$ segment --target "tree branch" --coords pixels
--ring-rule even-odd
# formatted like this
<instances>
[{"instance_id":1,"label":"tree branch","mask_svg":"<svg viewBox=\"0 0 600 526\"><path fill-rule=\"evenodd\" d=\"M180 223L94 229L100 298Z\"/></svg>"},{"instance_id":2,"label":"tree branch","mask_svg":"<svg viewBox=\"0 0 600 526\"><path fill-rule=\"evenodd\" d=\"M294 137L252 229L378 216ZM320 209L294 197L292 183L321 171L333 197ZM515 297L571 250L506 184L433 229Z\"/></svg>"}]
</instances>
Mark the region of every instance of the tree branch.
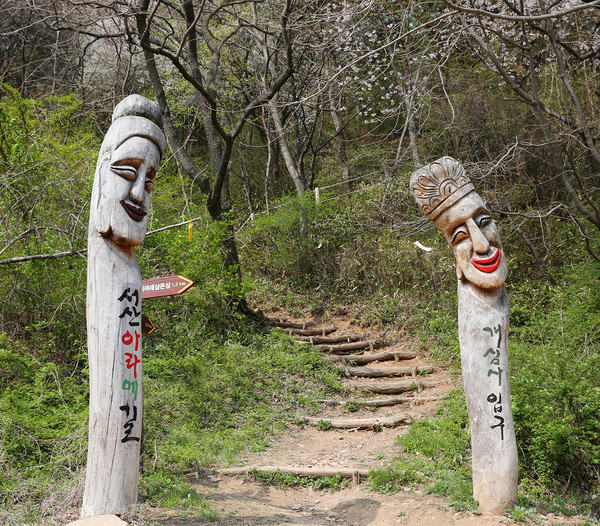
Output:
<instances>
[{"instance_id":1,"label":"tree branch","mask_svg":"<svg viewBox=\"0 0 600 526\"><path fill-rule=\"evenodd\" d=\"M560 11L538 15L506 15L499 13L493 13L489 11L478 9L459 6L449 0L442 0L450 8L463 13L467 13L495 19L499 19L509 21L524 21L528 22L535 21L539 21L558 18L571 14L575 12L600 6L600 0L595 0L591 2Z\"/></svg>"}]
</instances>

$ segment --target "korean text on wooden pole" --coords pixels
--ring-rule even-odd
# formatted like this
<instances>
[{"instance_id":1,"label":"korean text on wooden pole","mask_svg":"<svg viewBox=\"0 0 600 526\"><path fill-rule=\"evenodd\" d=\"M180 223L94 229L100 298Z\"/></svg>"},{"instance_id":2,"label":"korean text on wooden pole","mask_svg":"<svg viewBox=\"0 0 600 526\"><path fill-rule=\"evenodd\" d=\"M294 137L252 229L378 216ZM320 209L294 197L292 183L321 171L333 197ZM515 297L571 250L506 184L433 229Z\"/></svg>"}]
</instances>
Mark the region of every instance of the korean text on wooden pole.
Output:
<instances>
[{"instance_id":1,"label":"korean text on wooden pole","mask_svg":"<svg viewBox=\"0 0 600 526\"><path fill-rule=\"evenodd\" d=\"M142 96L131 95L118 104L113 112L112 123L103 141L97 162L91 201L88 241L87 312L90 394L88 455L85 486L81 516L86 518L115 513L125 518L134 516L136 506L142 420L142 357L141 352L142 280L134 248L142 243L146 233L150 196L160 161L165 149L165 137L161 129L162 117L158 106Z\"/></svg>"},{"instance_id":2,"label":"korean text on wooden pole","mask_svg":"<svg viewBox=\"0 0 600 526\"><path fill-rule=\"evenodd\" d=\"M498 230L483 201L476 192L461 163L450 157L444 157L412 173L410 184L411 190L419 206L443 234L453 251L455 257L458 282L458 327L463 377L471 434L473 481L473 495L483 513L500 514L517 501L518 456L511 407L508 364L508 334L509 304L504 284L508 273L508 269Z\"/></svg>"}]
</instances>

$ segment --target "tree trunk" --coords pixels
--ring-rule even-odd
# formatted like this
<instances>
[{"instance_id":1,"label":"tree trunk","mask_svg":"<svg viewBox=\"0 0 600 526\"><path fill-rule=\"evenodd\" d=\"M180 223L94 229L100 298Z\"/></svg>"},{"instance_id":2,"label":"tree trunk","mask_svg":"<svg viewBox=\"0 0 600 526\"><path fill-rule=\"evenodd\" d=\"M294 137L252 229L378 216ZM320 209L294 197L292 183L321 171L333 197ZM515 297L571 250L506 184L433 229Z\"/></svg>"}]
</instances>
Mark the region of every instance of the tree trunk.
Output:
<instances>
[{"instance_id":1,"label":"tree trunk","mask_svg":"<svg viewBox=\"0 0 600 526\"><path fill-rule=\"evenodd\" d=\"M351 350L365 349L367 348L372 351L377 343L377 342L373 340L367 341L362 341L347 343L343 343L331 345L315 345L321 350L336 354Z\"/></svg>"},{"instance_id":2,"label":"tree trunk","mask_svg":"<svg viewBox=\"0 0 600 526\"><path fill-rule=\"evenodd\" d=\"M418 374L430 373L434 372L434 366L402 366L400 367L382 367L378 368L360 367L342 367L341 371L344 375L349 376L371 378L406 376L415 376Z\"/></svg>"},{"instance_id":3,"label":"tree trunk","mask_svg":"<svg viewBox=\"0 0 600 526\"><path fill-rule=\"evenodd\" d=\"M128 518L135 517L142 428L142 279L134 248L142 243L146 235L147 213L151 203L147 179L150 173L156 173L165 148L165 137L160 127L162 119L159 108L153 103L138 95L131 95L122 101L113 111L113 121L103 141L98 157L91 198L88 237L87 300L86 308L90 390L88 451L86 477L81 513L84 519L112 513Z\"/></svg>"},{"instance_id":4,"label":"tree trunk","mask_svg":"<svg viewBox=\"0 0 600 526\"><path fill-rule=\"evenodd\" d=\"M332 85L330 84L329 89L330 111L336 134L337 144L338 159L342 167L342 179L348 181L350 178L350 170L349 168L346 150L346 141L343 122L339 112L338 112L333 103ZM349 191L351 189L351 185L349 181L348 186Z\"/></svg>"},{"instance_id":5,"label":"tree trunk","mask_svg":"<svg viewBox=\"0 0 600 526\"><path fill-rule=\"evenodd\" d=\"M159 106L164 118L165 133L171 149L180 164L186 173L200 188L207 197L207 208L212 218L218 221L223 219L223 213L231 209L229 198L228 185L228 171L232 144L225 143L227 148L223 149L221 136L212 122L210 106L200 93L200 111L204 124L212 170L215 177L215 182L212 186L208 179L200 175L200 171L195 163L186 152L179 138L171 117L171 113L157 67L155 57L152 52L145 49L144 54L147 68ZM224 261L226 269L233 272L239 285L242 279L238 255L233 227L228 227L229 232L223 241ZM252 313L244 296L227 298L230 304L235 304L243 313Z\"/></svg>"},{"instance_id":6,"label":"tree trunk","mask_svg":"<svg viewBox=\"0 0 600 526\"><path fill-rule=\"evenodd\" d=\"M309 477L329 477L339 475L343 478L355 478L357 475L365 477L369 476L369 470L362 468L328 468L314 467L260 466L242 466L244 467L226 468L220 469L216 472L220 475L230 475L251 474L253 471L261 473L282 473L291 474L296 476Z\"/></svg>"},{"instance_id":7,"label":"tree trunk","mask_svg":"<svg viewBox=\"0 0 600 526\"><path fill-rule=\"evenodd\" d=\"M393 382L367 382L350 380L343 383L344 385L378 394L397 394L412 391L421 391L423 388L436 386L438 382L431 381L415 380L411 379L409 380L401 380Z\"/></svg>"},{"instance_id":8,"label":"tree trunk","mask_svg":"<svg viewBox=\"0 0 600 526\"><path fill-rule=\"evenodd\" d=\"M308 187L306 181L297 167L293 159L285 133L279 110L277 106L277 97L273 97L269 102L270 115L275 128L281 152L283 156L286 167L291 178L294 184L297 196L301 197Z\"/></svg>"}]
</instances>

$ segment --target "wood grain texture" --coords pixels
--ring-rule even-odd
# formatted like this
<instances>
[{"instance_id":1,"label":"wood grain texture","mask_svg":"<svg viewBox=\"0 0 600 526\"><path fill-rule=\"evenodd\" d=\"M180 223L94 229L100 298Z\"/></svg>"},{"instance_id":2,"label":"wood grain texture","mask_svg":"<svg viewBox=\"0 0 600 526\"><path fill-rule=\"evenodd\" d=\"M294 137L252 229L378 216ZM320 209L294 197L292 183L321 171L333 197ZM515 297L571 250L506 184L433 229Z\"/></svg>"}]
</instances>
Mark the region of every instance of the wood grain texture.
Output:
<instances>
[{"instance_id":1,"label":"wood grain texture","mask_svg":"<svg viewBox=\"0 0 600 526\"><path fill-rule=\"evenodd\" d=\"M397 360L395 361L412 359L416 357L416 352L409 350L389 350L376 353L360 355L361 354L345 355L336 355L324 356L325 360L333 362L351 363L357 365L362 365L378 361Z\"/></svg>"},{"instance_id":2,"label":"wood grain texture","mask_svg":"<svg viewBox=\"0 0 600 526\"><path fill-rule=\"evenodd\" d=\"M326 418L309 417L307 416L302 417L305 423L316 426L320 422L324 421L328 423L332 429L376 429L379 427L392 427L404 423L409 423L412 419L407 415L393 415L395 416L383 417L361 418L344 417Z\"/></svg>"},{"instance_id":3,"label":"wood grain texture","mask_svg":"<svg viewBox=\"0 0 600 526\"><path fill-rule=\"evenodd\" d=\"M458 282L458 312L461 361L471 433L474 498L478 500L481 511L499 515L517 502L518 455L511 406L508 361L508 332L509 310L508 298L505 289L480 289L467 282Z\"/></svg>"}]
</instances>

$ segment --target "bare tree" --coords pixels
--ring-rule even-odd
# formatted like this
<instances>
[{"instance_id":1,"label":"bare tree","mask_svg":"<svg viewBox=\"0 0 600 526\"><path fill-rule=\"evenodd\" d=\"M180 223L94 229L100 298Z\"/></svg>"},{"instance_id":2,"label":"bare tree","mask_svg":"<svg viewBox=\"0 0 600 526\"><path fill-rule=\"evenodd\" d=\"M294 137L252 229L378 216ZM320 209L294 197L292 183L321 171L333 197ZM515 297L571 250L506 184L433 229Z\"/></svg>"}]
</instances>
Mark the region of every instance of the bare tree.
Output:
<instances>
[{"instance_id":1,"label":"bare tree","mask_svg":"<svg viewBox=\"0 0 600 526\"><path fill-rule=\"evenodd\" d=\"M123 74L128 77L140 52L151 85L164 117L167 140L178 163L193 182L206 196L206 209L215 221L227 220L230 209L229 182L233 148L247 122L274 98L293 72L290 24L294 8L294 0L274 0L266 4L258 20L253 20L251 14L252 1L229 1L185 0L178 5L165 0L149 0L106 2L101 0L72 4L67 16L63 13L54 15L52 27L58 31L67 28L76 31L86 39L87 47L112 45L125 60L120 62L126 66ZM261 60L248 61L241 83L234 85L232 81L236 58L246 50L257 47L257 37L269 35L271 46ZM238 255L232 225L223 243L226 269L241 278ZM205 139L211 173L206 176L192 145ZM264 78L263 89L249 97L249 79L255 77ZM231 297L232 301L243 311L250 312L243 297ZM176 99L182 94L173 89L175 85L184 85L184 101Z\"/></svg>"},{"instance_id":2,"label":"bare tree","mask_svg":"<svg viewBox=\"0 0 600 526\"><path fill-rule=\"evenodd\" d=\"M597 198L600 188L600 153L597 139L599 127L596 96L592 89L594 64L600 55L600 43L594 36L597 26L592 18L583 13L573 13L571 2L555 2L551 5L544 0L515 3L505 0L492 12L482 8L477 2L473 2L461 18L462 26L473 47L489 69L497 73L520 101L529 106L543 137L549 166L558 177L572 212L571 216L577 223L584 236L588 251L595 259L600 259L591 242L599 236L590 234L578 218L582 219L596 231L600 231L600 209ZM548 95L558 89L558 94Z\"/></svg>"}]
</instances>

